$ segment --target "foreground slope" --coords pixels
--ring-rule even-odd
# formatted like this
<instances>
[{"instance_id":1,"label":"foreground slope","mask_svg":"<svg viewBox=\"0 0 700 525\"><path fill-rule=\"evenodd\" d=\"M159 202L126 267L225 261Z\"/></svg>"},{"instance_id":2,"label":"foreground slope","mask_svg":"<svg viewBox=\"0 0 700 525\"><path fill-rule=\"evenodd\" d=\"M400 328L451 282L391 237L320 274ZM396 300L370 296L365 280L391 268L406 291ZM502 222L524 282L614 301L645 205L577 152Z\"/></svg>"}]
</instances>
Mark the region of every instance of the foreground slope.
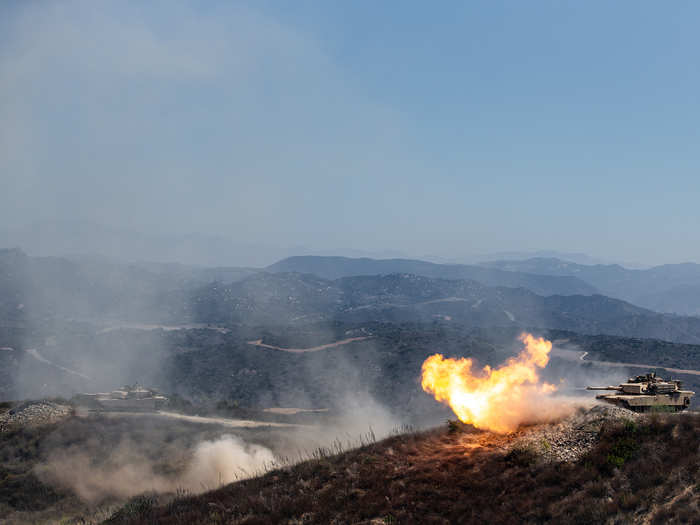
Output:
<instances>
[{"instance_id":1,"label":"foreground slope","mask_svg":"<svg viewBox=\"0 0 700 525\"><path fill-rule=\"evenodd\" d=\"M320 454L315 459L194 497L185 497L158 508L149 497L136 499L113 516L108 524L145 524L226 523L247 524L280 523L532 523L695 523L700 513L699 465L700 415L634 417L631 413L623 418L596 408L586 413L580 412L560 431L561 423L523 429L515 436L497 436L457 425L422 433L401 435L335 456Z\"/></svg>"}]
</instances>

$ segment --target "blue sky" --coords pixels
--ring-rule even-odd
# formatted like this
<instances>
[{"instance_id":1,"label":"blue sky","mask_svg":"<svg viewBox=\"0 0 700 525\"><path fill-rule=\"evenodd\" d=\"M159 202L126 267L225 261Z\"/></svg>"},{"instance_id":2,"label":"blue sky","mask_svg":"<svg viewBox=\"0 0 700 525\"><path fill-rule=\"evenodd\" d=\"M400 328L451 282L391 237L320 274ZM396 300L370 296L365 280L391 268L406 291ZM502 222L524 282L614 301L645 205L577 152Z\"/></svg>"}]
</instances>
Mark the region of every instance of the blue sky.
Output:
<instances>
[{"instance_id":1,"label":"blue sky","mask_svg":"<svg viewBox=\"0 0 700 525\"><path fill-rule=\"evenodd\" d=\"M451 258L496 251L553 249L585 252L598 257L653 263L700 259L700 160L698 155L700 74L700 4L689 2L249 2L149 2L58 2L4 2L0 7L0 150L0 222L7 228L54 220L85 221L153 233L207 232L243 242L308 246L319 249L398 250L411 255L431 254Z\"/></svg>"}]
</instances>

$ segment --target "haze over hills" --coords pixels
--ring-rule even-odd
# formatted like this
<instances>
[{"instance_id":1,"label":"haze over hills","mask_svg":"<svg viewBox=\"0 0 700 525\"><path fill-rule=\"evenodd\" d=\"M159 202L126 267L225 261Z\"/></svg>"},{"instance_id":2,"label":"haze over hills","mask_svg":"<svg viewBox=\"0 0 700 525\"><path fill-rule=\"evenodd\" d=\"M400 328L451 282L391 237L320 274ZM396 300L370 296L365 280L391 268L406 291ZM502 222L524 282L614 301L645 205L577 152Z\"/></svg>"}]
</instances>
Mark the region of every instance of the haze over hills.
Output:
<instances>
[{"instance_id":1,"label":"haze over hills","mask_svg":"<svg viewBox=\"0 0 700 525\"><path fill-rule=\"evenodd\" d=\"M306 272L330 279L355 275L372 275L392 273L407 273L449 279L472 279L487 285L515 287L521 286L542 295L561 294L567 295L600 293L660 312L694 315L700 315L700 295L695 287L700 286L700 265L693 263L669 264L648 268L631 268L618 264L601 264L602 260L585 254L553 251L525 252L501 252L486 256L466 257L475 264L448 264L398 257L400 252L388 250L375 253L349 249L328 250L322 255L298 255L311 252L311 248L298 246L276 247L262 243L246 243L234 242L223 236L194 234L170 235L143 234L133 231L102 226L88 222L60 222L40 223L13 230L0 231L0 245L25 247L30 253L46 256L58 256L80 263L82 268L100 271L105 264L122 265L127 264L168 279L191 283L205 283L213 280L231 282L247 276L262 268L270 272ZM268 262L281 258L278 262L265 266ZM445 258L433 257L434 262Z\"/></svg>"},{"instance_id":2,"label":"haze over hills","mask_svg":"<svg viewBox=\"0 0 700 525\"><path fill-rule=\"evenodd\" d=\"M371 250L345 246L321 247L299 243L291 244L277 244L255 241L235 240L235 235L198 233L164 233L144 232L123 226L115 227L88 221L40 221L13 228L0 228L0 247L16 247L36 256L54 256L72 259L83 258L99 258L121 263L145 262L146 261L212 267L241 266L254 266L263 267L284 258L297 255L384 259L414 259L442 264L461 264L478 265L492 261L518 261L535 258L554 258L579 264L588 265L617 263L630 268L644 268L643 264L626 262L591 256L584 253L552 250L522 251L504 251L476 254L448 254L417 252L387 248Z\"/></svg>"},{"instance_id":3,"label":"haze over hills","mask_svg":"<svg viewBox=\"0 0 700 525\"><path fill-rule=\"evenodd\" d=\"M581 294L586 295L597 293L596 288L573 276L548 276L459 264L439 264L417 260L403 259L381 259L313 256L292 256L264 268L268 272L286 272L309 273L327 279L364 275L380 275L394 273L409 273L429 277L448 279L471 279L490 286L522 287L542 295L560 294L565 295Z\"/></svg>"},{"instance_id":4,"label":"haze over hills","mask_svg":"<svg viewBox=\"0 0 700 525\"><path fill-rule=\"evenodd\" d=\"M294 253L299 247L280 247L254 242L236 242L224 236L198 233L166 234L143 233L123 228L108 227L91 222L73 221L37 222L20 228L0 230L0 246L21 248L29 253L41 256L77 257L96 255L121 263L133 262L134 258L143 261L153 261L165 263L175 262L180 264L208 266L238 265L243 266L262 265Z\"/></svg>"},{"instance_id":5,"label":"haze over hills","mask_svg":"<svg viewBox=\"0 0 700 525\"><path fill-rule=\"evenodd\" d=\"M700 286L700 264L692 263L667 264L646 269L630 269L617 265L582 265L554 258L532 258L519 261L495 261L484 263L484 266L508 271L525 272L543 275L574 276L594 286L603 294L623 299L654 310L689 315L700 315L700 296L697 292Z\"/></svg>"},{"instance_id":6,"label":"haze over hills","mask_svg":"<svg viewBox=\"0 0 700 525\"><path fill-rule=\"evenodd\" d=\"M657 338L675 342L700 343L700 318L660 314L623 301L592 293L594 289L576 277L540 275L461 265L440 265L421 261L356 259L329 257L293 257L279 262L263 271L249 268L217 268L205 269L173 265L122 265L92 261L81 263L58 258L30 257L17 250L0 251L0 286L4 291L0 305L7 319L72 318L115 322L288 324L321 320L364 321L422 321L434 319L450 319L476 326L512 325L571 330L583 333ZM349 275L330 280L327 276ZM588 294L575 294L582 287Z\"/></svg>"},{"instance_id":7,"label":"haze over hills","mask_svg":"<svg viewBox=\"0 0 700 525\"><path fill-rule=\"evenodd\" d=\"M684 315L700 316L700 285L680 285L669 289L653 293L643 294L636 299L636 303L661 312L667 312L678 313Z\"/></svg>"},{"instance_id":8,"label":"haze over hills","mask_svg":"<svg viewBox=\"0 0 700 525\"><path fill-rule=\"evenodd\" d=\"M122 264L147 262L204 267L256 266L262 267L280 259L293 255L313 253L317 255L388 258L406 257L405 252L389 249L365 250L350 248L328 249L317 249L299 244L278 245L261 241L250 242L235 240L229 236L201 233L145 233L123 227L118 228L85 221L52 221L35 223L12 229L0 229L0 247L15 247L37 256L52 256L79 260L96 259Z\"/></svg>"},{"instance_id":9,"label":"haze over hills","mask_svg":"<svg viewBox=\"0 0 700 525\"><path fill-rule=\"evenodd\" d=\"M579 252L566 252L554 250L538 250L536 251L509 251L481 254L472 258L472 262L476 264L481 264L496 261L520 261L534 259L556 259L582 265L596 265L601 264L605 265L618 264L627 268L646 268L649 266L635 262L623 261L618 261L592 256Z\"/></svg>"},{"instance_id":10,"label":"haze over hills","mask_svg":"<svg viewBox=\"0 0 700 525\"><path fill-rule=\"evenodd\" d=\"M17 249L0 249L0 307L7 318L54 316L69 318L110 319L140 321L163 321L183 318L182 314L171 309L184 302L187 291L214 281L233 282L255 273L256 269L231 267L227 268L203 268L179 264L145 263L126 264L92 257L73 260L56 257L32 257Z\"/></svg>"},{"instance_id":11,"label":"haze over hills","mask_svg":"<svg viewBox=\"0 0 700 525\"><path fill-rule=\"evenodd\" d=\"M29 312L34 305L36 314L39 310L61 312L64 317L105 316L113 318L164 320L172 318L171 306L184 301L184 293L212 282L231 283L263 271L262 269L238 267L202 267L171 263L117 263L110 259L91 257L77 257L70 259L55 257L32 257L17 249L0 249L0 281L6 291L3 301L15 315L19 304ZM523 286L542 294L595 294L594 288L570 277L532 275L460 265L440 265L421 261L357 259L338 257L296 257L283 260L264 270L268 272L292 271L315 274L320 277L398 272L457 278L477 278L481 282L503 286Z\"/></svg>"}]
</instances>

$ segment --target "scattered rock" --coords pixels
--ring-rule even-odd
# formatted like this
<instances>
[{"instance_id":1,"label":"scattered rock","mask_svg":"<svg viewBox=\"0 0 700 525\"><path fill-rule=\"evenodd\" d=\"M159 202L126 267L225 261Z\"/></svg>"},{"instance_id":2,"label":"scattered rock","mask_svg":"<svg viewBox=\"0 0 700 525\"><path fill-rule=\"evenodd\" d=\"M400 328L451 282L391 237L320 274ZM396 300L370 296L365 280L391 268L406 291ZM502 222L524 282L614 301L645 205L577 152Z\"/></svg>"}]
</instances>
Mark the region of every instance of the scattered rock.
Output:
<instances>
[{"instance_id":1,"label":"scattered rock","mask_svg":"<svg viewBox=\"0 0 700 525\"><path fill-rule=\"evenodd\" d=\"M603 405L596 405L590 408L580 407L571 416L559 421L523 429L518 432L511 443L510 448L525 448L536 453L546 461L560 462L565 461L574 461L580 458L595 445L600 428L606 420L617 419L623 419L634 420L640 417L637 413L621 408Z\"/></svg>"},{"instance_id":2,"label":"scattered rock","mask_svg":"<svg viewBox=\"0 0 700 525\"><path fill-rule=\"evenodd\" d=\"M67 417L73 413L73 408L69 406L47 401L29 401L21 404L0 415L0 432L9 431L24 426L36 426L53 423Z\"/></svg>"}]
</instances>

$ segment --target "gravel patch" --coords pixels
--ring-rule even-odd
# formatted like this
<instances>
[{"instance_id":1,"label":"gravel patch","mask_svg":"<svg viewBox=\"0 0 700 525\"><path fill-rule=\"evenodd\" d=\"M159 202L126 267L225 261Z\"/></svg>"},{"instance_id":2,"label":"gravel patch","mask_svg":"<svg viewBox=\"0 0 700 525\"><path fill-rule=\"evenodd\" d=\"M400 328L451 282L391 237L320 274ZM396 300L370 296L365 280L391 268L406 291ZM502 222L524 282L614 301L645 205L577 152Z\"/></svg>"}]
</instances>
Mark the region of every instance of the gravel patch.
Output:
<instances>
[{"instance_id":1,"label":"gravel patch","mask_svg":"<svg viewBox=\"0 0 700 525\"><path fill-rule=\"evenodd\" d=\"M592 448L596 443L598 434L604 422L616 419L636 420L641 416L634 412L621 408L604 405L595 405L591 407L579 407L571 416L555 422L539 425L519 431L512 442L510 449L521 448L532 450L546 461L551 462L576 461Z\"/></svg>"},{"instance_id":2,"label":"gravel patch","mask_svg":"<svg viewBox=\"0 0 700 525\"><path fill-rule=\"evenodd\" d=\"M15 407L0 415L0 432L6 432L24 426L36 426L53 423L67 417L73 413L73 408L69 406L47 401L32 401L23 403Z\"/></svg>"}]
</instances>

